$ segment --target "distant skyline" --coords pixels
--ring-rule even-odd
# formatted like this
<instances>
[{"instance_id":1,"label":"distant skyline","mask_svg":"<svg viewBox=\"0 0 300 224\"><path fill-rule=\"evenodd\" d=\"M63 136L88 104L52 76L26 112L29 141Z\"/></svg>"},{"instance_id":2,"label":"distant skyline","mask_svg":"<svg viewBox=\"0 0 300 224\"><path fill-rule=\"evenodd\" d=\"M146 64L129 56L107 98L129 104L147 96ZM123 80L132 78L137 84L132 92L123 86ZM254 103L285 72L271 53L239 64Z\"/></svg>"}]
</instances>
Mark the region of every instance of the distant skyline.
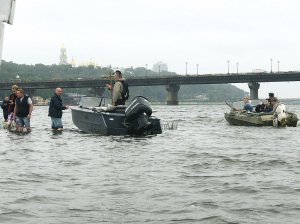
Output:
<instances>
[{"instance_id":1,"label":"distant skyline","mask_svg":"<svg viewBox=\"0 0 300 224\"><path fill-rule=\"evenodd\" d=\"M63 42L67 50L68 59L74 58L78 64L91 59L101 66L111 65L115 67L145 67L152 68L153 64L163 60L168 66L168 70L181 74L185 74L187 69L188 74L196 74L198 65L199 74L218 73L227 73L229 67L231 73L242 72L250 72L255 69L260 69L270 72L272 63L272 70L277 72L278 66L281 71L300 71L300 32L298 28L300 24L300 1L294 0L171 0L90 0L86 1L72 0L17 0L14 23L12 26L5 24L3 54L1 59L18 63L33 64L39 63L48 64L59 64L60 47ZM300 97L300 83L295 81L290 83L262 83L259 92L259 98L265 98L268 92L273 92L280 98ZM248 92L248 84L234 84Z\"/></svg>"}]
</instances>

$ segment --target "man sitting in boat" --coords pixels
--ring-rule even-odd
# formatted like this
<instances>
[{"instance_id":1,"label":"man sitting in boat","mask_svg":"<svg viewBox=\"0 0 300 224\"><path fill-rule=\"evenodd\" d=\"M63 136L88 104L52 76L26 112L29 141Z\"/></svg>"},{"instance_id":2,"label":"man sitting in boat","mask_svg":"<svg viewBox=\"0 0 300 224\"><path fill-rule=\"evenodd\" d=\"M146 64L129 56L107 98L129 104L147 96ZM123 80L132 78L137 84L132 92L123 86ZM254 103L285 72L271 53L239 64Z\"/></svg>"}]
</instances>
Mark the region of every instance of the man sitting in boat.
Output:
<instances>
[{"instance_id":1,"label":"man sitting in boat","mask_svg":"<svg viewBox=\"0 0 300 224\"><path fill-rule=\"evenodd\" d=\"M276 99L278 98L273 95L275 94L271 92L270 94L269 92L269 96L270 106L272 109L272 111L274 111L279 103L280 103L278 99Z\"/></svg>"},{"instance_id":2,"label":"man sitting in boat","mask_svg":"<svg viewBox=\"0 0 300 224\"><path fill-rule=\"evenodd\" d=\"M259 113L262 112L272 112L272 106L270 104L270 100L269 98L265 100L264 103L260 104L259 103L256 107L255 105L255 112Z\"/></svg>"},{"instance_id":3,"label":"man sitting in boat","mask_svg":"<svg viewBox=\"0 0 300 224\"><path fill-rule=\"evenodd\" d=\"M123 76L122 75L121 71L117 70L116 70L114 74L115 83L113 87L109 84L106 84L107 88L112 91L112 102L113 106L124 105L125 105L125 101L128 99L129 95L128 85L127 84L125 79L121 77Z\"/></svg>"},{"instance_id":4,"label":"man sitting in boat","mask_svg":"<svg viewBox=\"0 0 300 224\"><path fill-rule=\"evenodd\" d=\"M244 96L243 99L244 105L243 109L244 111L248 111L252 112L253 111L253 107L249 100L249 97L248 96Z\"/></svg>"}]
</instances>

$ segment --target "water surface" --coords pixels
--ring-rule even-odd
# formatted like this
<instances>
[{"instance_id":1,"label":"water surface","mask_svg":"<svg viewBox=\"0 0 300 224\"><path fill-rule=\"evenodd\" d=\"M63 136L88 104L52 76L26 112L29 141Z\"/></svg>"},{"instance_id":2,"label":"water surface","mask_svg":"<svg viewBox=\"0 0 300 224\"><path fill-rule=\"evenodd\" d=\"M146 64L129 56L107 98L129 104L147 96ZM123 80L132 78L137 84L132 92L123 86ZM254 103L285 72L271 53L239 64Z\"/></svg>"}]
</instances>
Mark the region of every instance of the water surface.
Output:
<instances>
[{"instance_id":1,"label":"water surface","mask_svg":"<svg viewBox=\"0 0 300 224\"><path fill-rule=\"evenodd\" d=\"M50 120L47 116L47 107L35 107L32 117L32 133L25 135L19 135L0 128L0 223L7 223L119 223L274 223L300 223L300 175L299 126L294 128L252 127L237 127L228 125L224 118L224 114L229 108L225 105L182 105L178 106L154 106L154 114L164 122L178 120L177 130L164 130L162 135L142 137L118 136L101 136L82 133L72 123L70 110L63 115L65 129L62 134L53 134L50 128ZM300 116L300 105L294 105L287 108Z\"/></svg>"}]
</instances>

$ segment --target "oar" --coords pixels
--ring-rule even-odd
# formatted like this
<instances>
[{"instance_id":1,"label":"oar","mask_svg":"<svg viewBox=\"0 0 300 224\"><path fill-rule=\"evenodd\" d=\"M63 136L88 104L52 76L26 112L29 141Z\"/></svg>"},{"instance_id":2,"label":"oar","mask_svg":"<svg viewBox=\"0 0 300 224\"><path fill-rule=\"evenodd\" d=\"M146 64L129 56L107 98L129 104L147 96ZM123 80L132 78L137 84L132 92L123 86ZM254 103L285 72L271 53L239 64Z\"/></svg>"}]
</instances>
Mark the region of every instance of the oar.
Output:
<instances>
[{"instance_id":1,"label":"oar","mask_svg":"<svg viewBox=\"0 0 300 224\"><path fill-rule=\"evenodd\" d=\"M232 108L232 105L226 101L225 102L228 106Z\"/></svg>"},{"instance_id":2,"label":"oar","mask_svg":"<svg viewBox=\"0 0 300 224\"><path fill-rule=\"evenodd\" d=\"M230 107L232 111L236 111L238 110L234 108L231 104L226 101L224 102Z\"/></svg>"}]
</instances>

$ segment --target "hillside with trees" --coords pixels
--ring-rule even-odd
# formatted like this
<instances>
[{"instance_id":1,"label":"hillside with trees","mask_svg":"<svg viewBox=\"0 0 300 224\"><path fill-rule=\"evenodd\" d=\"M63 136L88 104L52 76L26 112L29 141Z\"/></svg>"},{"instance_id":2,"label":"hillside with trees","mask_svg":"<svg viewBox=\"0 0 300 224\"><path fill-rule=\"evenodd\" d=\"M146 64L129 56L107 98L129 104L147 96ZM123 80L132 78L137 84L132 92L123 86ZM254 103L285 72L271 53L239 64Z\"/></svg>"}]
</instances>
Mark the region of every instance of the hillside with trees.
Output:
<instances>
[{"instance_id":1,"label":"hillside with trees","mask_svg":"<svg viewBox=\"0 0 300 224\"><path fill-rule=\"evenodd\" d=\"M17 79L23 81L34 81L57 80L92 79L107 77L113 73L113 69L108 67L92 66L94 65L86 66L73 67L70 65L52 65L36 64L34 65L18 64L11 62L2 61L0 72L0 82L13 82ZM225 100L233 100L243 97L244 91L230 84L203 84L201 85L181 85L178 95L179 97L179 101L190 102L206 101L207 102L221 102ZM147 86L143 87L139 86L140 87L130 87L130 96L143 95L151 101L165 103L167 92L164 86ZM167 72L163 71L159 73L147 70L143 67L136 68L126 68L122 70L124 77L129 79L133 77L143 76L147 76L151 77L156 76L173 76L178 74L171 72ZM77 93L85 95L91 95L90 91L87 89L81 89L65 89L63 93ZM53 90L37 90L36 94L41 96L44 98L48 98L53 94ZM7 91L1 91L1 97L8 94ZM108 91L104 94L109 95Z\"/></svg>"}]
</instances>

